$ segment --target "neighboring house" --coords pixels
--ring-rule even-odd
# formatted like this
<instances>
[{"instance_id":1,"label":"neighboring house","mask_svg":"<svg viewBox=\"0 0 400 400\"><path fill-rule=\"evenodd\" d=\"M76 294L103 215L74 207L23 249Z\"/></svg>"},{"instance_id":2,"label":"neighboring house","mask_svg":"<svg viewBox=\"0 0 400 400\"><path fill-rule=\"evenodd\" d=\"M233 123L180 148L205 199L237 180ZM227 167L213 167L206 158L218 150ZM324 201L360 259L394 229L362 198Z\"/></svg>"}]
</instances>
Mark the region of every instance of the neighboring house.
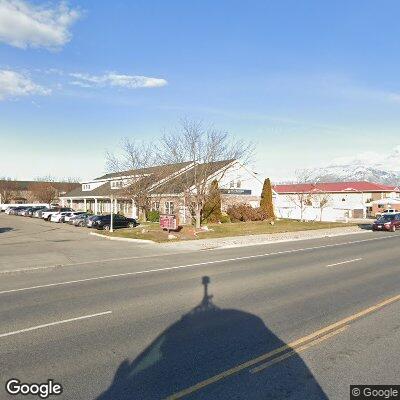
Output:
<instances>
[{"instance_id":1,"label":"neighboring house","mask_svg":"<svg viewBox=\"0 0 400 400\"><path fill-rule=\"evenodd\" d=\"M316 183L275 185L274 189L278 195L278 199L276 204L278 215L284 218L300 218L300 210L302 201L304 201L303 218L309 220L317 220L319 219L329 221L341 220L349 218L359 218L374 217L378 209L383 207L381 204L375 206L374 202L378 200L389 199L400 199L400 189L396 187L364 181L358 182L340 182L326 183L320 182ZM321 199L325 199L324 204L324 208L320 206Z\"/></svg>"},{"instance_id":2,"label":"neighboring house","mask_svg":"<svg viewBox=\"0 0 400 400\"><path fill-rule=\"evenodd\" d=\"M138 218L140 212L133 195L129 194L132 187L138 185L142 190L143 186L149 199L149 209L156 210L162 213L178 215L180 223L191 223L190 203L188 205L188 193L194 191L195 173L201 174L203 170L207 171L205 184L209 185L214 180L218 181L221 193L222 209L226 210L231 204L240 203L247 203L255 207L259 206L263 182L256 176L258 175L235 159L205 164L200 164L195 168L192 162L156 166L148 168L106 174L90 181L82 182L80 186L61 198L64 205L68 205L75 209L88 210L98 214L111 212L111 200L114 204L113 211Z\"/></svg>"},{"instance_id":3,"label":"neighboring house","mask_svg":"<svg viewBox=\"0 0 400 400\"><path fill-rule=\"evenodd\" d=\"M377 216L381 214L386 210L395 210L400 212L400 198L398 197L396 198L385 198L377 200L375 200L367 204L367 214L373 216Z\"/></svg>"},{"instance_id":4,"label":"neighboring house","mask_svg":"<svg viewBox=\"0 0 400 400\"><path fill-rule=\"evenodd\" d=\"M27 181L9 180L0 180L0 204L14 204L49 203L42 198L52 198L50 203L59 203L59 197L64 195L75 187L80 183L64 182Z\"/></svg>"}]
</instances>

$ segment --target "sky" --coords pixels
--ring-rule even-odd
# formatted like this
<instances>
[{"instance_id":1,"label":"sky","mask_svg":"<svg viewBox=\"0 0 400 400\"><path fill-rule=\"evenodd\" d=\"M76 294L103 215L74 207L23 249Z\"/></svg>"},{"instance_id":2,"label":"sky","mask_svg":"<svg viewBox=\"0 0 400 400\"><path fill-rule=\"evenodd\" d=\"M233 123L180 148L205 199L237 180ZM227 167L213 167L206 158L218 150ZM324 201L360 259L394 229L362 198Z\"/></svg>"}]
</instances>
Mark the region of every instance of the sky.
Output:
<instances>
[{"instance_id":1,"label":"sky","mask_svg":"<svg viewBox=\"0 0 400 400\"><path fill-rule=\"evenodd\" d=\"M194 2L165 0L55 1L0 0L0 176L29 179L50 174L59 177L77 177L83 180L99 176L105 171L105 152L117 150L123 137L141 140L159 137L163 130L173 129L182 117L201 120L233 135L256 143L255 171L276 181L292 178L296 169L326 166L337 160L371 153L385 155L400 143L400 25L398 21L400 6L398 1L339 0L333 1L267 1L205 0Z\"/></svg>"}]
</instances>

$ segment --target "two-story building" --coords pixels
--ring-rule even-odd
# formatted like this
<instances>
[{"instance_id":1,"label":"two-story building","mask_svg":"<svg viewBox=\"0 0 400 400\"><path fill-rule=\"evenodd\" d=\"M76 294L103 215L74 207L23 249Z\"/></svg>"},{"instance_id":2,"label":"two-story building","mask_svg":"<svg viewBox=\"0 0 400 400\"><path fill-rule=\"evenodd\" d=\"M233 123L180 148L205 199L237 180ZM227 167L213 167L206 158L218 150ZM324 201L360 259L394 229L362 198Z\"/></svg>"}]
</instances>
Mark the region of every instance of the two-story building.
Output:
<instances>
[{"instance_id":1,"label":"two-story building","mask_svg":"<svg viewBox=\"0 0 400 400\"><path fill-rule=\"evenodd\" d=\"M81 182L81 185L61 198L63 205L76 209L90 211L96 214L115 212L138 218L140 213L132 188L145 191L150 203L150 208L166 214L175 214L179 216L179 221L184 224L191 222L190 201L190 193L194 194L201 175L202 184L209 185L213 180L217 180L220 190L223 210L235 203L246 203L255 207L259 206L263 182L256 173L236 160L227 160L204 164L196 164L189 162L156 166L148 168L109 173L89 181Z\"/></svg>"}]
</instances>

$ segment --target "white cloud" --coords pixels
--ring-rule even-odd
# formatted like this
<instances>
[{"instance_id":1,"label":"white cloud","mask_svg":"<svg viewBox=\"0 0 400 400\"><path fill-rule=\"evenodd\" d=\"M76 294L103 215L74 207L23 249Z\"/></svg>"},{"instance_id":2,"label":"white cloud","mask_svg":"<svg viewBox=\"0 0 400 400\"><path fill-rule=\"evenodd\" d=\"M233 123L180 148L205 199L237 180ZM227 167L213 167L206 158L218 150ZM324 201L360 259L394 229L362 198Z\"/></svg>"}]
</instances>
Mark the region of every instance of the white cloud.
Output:
<instances>
[{"instance_id":1,"label":"white cloud","mask_svg":"<svg viewBox=\"0 0 400 400\"><path fill-rule=\"evenodd\" d=\"M53 50L61 47L71 39L70 26L81 16L78 10L70 8L63 2L56 5L36 5L30 4L25 0L0 0L0 41L19 48L34 47L32 48L42 47Z\"/></svg>"},{"instance_id":2,"label":"white cloud","mask_svg":"<svg viewBox=\"0 0 400 400\"><path fill-rule=\"evenodd\" d=\"M43 87L33 82L30 77L25 74L20 73L10 70L0 70L0 101L9 98L14 98L23 96L34 95L47 95L51 93L51 90Z\"/></svg>"},{"instance_id":3,"label":"white cloud","mask_svg":"<svg viewBox=\"0 0 400 400\"><path fill-rule=\"evenodd\" d=\"M123 87L132 89L139 88L150 88L161 87L167 85L167 81L165 79L159 78L140 76L120 74L112 72L102 75L93 75L78 73L72 73L69 75L75 79L69 83L83 87L103 87L107 86L118 87Z\"/></svg>"}]
</instances>

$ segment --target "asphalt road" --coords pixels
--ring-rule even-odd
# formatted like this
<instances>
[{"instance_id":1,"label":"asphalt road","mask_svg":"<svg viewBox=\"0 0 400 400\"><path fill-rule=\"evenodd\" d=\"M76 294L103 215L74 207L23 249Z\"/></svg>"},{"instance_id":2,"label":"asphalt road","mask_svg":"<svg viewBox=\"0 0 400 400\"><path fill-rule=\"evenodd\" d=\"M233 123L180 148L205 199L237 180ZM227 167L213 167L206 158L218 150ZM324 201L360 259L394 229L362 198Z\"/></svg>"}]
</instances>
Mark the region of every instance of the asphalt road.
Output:
<instances>
[{"instance_id":1,"label":"asphalt road","mask_svg":"<svg viewBox=\"0 0 400 400\"><path fill-rule=\"evenodd\" d=\"M142 258L122 254L114 259L105 258L62 267L0 274L0 399L26 399L39 397L7 395L3 389L6 381L14 376L24 382L43 382L50 378L62 384L64 390L59 399L99 399L103 400L185 398L192 399L349 399L349 384L400 384L400 366L398 353L400 348L400 237L398 233L373 232L364 234L231 249L174 254L144 254ZM209 276L208 292L213 298L204 295L203 276Z\"/></svg>"}]
</instances>

